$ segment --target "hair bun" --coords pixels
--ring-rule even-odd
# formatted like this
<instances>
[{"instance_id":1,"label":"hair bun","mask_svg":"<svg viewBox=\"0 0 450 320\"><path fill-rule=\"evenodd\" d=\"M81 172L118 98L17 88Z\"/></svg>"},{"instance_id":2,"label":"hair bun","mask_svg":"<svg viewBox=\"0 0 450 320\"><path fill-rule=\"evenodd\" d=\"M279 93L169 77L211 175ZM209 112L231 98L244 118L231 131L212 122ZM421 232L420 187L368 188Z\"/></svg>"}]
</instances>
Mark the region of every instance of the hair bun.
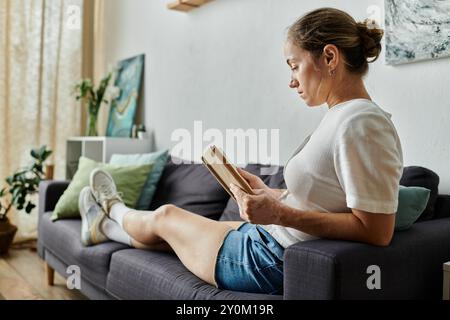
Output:
<instances>
[{"instance_id":1,"label":"hair bun","mask_svg":"<svg viewBox=\"0 0 450 320\"><path fill-rule=\"evenodd\" d=\"M384 31L380 28L379 28L377 24L374 20L367 19L362 22L358 22L357 25L361 40L361 46L366 59L374 58L367 62L374 62L378 58L380 54L382 49L381 43L382 37L383 39Z\"/></svg>"}]
</instances>

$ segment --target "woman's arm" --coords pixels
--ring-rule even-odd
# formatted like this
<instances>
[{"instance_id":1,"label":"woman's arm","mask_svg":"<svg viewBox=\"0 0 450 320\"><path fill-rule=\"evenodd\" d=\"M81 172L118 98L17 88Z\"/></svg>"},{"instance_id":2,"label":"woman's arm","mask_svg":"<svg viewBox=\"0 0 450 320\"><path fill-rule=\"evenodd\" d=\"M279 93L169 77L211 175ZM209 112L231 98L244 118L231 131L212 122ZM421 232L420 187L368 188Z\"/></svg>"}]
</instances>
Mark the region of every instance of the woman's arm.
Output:
<instances>
[{"instance_id":1,"label":"woman's arm","mask_svg":"<svg viewBox=\"0 0 450 320\"><path fill-rule=\"evenodd\" d=\"M324 238L357 241L379 246L388 246L393 236L395 221L395 214L383 214L371 213L355 209L352 209L352 213L336 213L306 212L286 205L280 201L265 189L254 190L255 195L249 195L236 186L232 184L231 189L235 196L239 205L241 218L251 223L265 225L270 224L274 224L293 228L312 235Z\"/></svg>"},{"instance_id":2,"label":"woman's arm","mask_svg":"<svg viewBox=\"0 0 450 320\"><path fill-rule=\"evenodd\" d=\"M352 209L352 213L334 213L306 212L284 205L279 209L279 225L294 228L303 232L320 237L345 240L358 241L380 246L389 246L394 232L395 218L395 214L382 214L372 213L356 209Z\"/></svg>"}]
</instances>

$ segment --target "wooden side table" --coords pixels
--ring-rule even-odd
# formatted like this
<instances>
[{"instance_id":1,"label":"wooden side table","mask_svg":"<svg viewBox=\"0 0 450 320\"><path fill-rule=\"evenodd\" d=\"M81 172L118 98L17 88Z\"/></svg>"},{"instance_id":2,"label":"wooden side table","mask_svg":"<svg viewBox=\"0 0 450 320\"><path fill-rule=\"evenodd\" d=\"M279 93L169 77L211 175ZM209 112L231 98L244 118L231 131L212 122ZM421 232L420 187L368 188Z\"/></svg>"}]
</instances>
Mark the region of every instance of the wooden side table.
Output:
<instances>
[{"instance_id":1,"label":"wooden side table","mask_svg":"<svg viewBox=\"0 0 450 320\"><path fill-rule=\"evenodd\" d=\"M443 266L443 300L450 300L450 262L446 262Z\"/></svg>"}]
</instances>

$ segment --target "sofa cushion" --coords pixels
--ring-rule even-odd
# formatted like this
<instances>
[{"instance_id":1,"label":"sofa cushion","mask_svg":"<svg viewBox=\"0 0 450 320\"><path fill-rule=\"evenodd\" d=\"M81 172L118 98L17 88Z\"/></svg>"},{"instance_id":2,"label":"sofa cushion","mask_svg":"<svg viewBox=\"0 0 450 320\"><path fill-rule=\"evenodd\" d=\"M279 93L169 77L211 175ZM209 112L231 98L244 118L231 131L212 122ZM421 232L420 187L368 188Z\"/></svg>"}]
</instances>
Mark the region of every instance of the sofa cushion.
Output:
<instances>
[{"instance_id":1,"label":"sofa cushion","mask_svg":"<svg viewBox=\"0 0 450 320\"><path fill-rule=\"evenodd\" d=\"M422 187L430 190L430 195L427 206L417 221L421 221L433 219L434 216L435 206L438 195L439 176L431 170L423 167L417 166L409 166L404 168L402 178L401 176L400 185L407 186L407 187L414 186Z\"/></svg>"},{"instance_id":2,"label":"sofa cushion","mask_svg":"<svg viewBox=\"0 0 450 320\"><path fill-rule=\"evenodd\" d=\"M106 164L98 162L85 157L80 157L79 162L78 169L68 187L58 201L52 215L52 220L76 218L80 218L78 204L79 194L84 187L89 186L89 182L91 173L94 169L102 169L110 173L117 187L118 191L123 193L122 198L127 206L134 208L140 196L143 187L147 180L148 174L153 170L154 164L132 165L127 166Z\"/></svg>"},{"instance_id":3,"label":"sofa cushion","mask_svg":"<svg viewBox=\"0 0 450 320\"><path fill-rule=\"evenodd\" d=\"M81 220L77 219L61 220L52 223L50 217L50 213L45 213L40 217L39 230L39 241L43 243L44 247L60 260L68 266L73 265L79 266L83 277L92 283L105 288L107 275L109 268L111 253L130 247L114 242L108 242L90 247L84 247L80 240Z\"/></svg>"},{"instance_id":4,"label":"sofa cushion","mask_svg":"<svg viewBox=\"0 0 450 320\"><path fill-rule=\"evenodd\" d=\"M184 209L212 219L218 219L221 215L230 197L209 171L203 164L187 163L177 164L178 158L169 158L159 182L153 200L150 205L149 209L154 210L165 204L173 204Z\"/></svg>"},{"instance_id":5,"label":"sofa cushion","mask_svg":"<svg viewBox=\"0 0 450 320\"><path fill-rule=\"evenodd\" d=\"M268 182L268 186L272 188L281 189L286 189L286 185L283 172L284 172L284 167L282 166L280 166L277 172L269 176L268 177L269 181Z\"/></svg>"},{"instance_id":6,"label":"sofa cushion","mask_svg":"<svg viewBox=\"0 0 450 320\"><path fill-rule=\"evenodd\" d=\"M183 265L175 255L171 253L131 249L117 252L112 255L110 270L107 281L106 289L109 294L120 299L150 299L167 300L175 299L180 300L209 299L281 299L282 296L255 294L240 292L225 291L219 290L213 286L208 284L195 276L187 269Z\"/></svg>"},{"instance_id":7,"label":"sofa cushion","mask_svg":"<svg viewBox=\"0 0 450 320\"><path fill-rule=\"evenodd\" d=\"M430 194L430 190L422 187L406 187L401 185L399 186L398 209L395 216L395 231L400 231L407 230L416 222L418 218L423 212L427 205L429 198Z\"/></svg>"},{"instance_id":8,"label":"sofa cushion","mask_svg":"<svg viewBox=\"0 0 450 320\"><path fill-rule=\"evenodd\" d=\"M169 155L169 150L162 150L157 152L142 154L113 154L110 160L110 164L117 165L135 165L152 164L153 167L142 189L140 196L136 205L136 209L143 210L147 209L154 195L158 183L168 159Z\"/></svg>"},{"instance_id":9,"label":"sofa cushion","mask_svg":"<svg viewBox=\"0 0 450 320\"><path fill-rule=\"evenodd\" d=\"M239 208L236 201L232 198L230 198L222 214L219 219L221 221L245 221L240 217Z\"/></svg>"}]
</instances>

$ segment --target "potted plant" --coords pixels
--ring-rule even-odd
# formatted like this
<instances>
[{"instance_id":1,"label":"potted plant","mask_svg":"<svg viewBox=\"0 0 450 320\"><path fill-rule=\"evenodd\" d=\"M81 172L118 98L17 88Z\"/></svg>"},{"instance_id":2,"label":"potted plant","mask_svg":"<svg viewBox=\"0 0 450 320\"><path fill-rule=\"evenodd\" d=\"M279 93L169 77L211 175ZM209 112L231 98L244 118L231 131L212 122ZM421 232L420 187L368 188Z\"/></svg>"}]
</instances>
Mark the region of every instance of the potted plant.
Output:
<instances>
[{"instance_id":1,"label":"potted plant","mask_svg":"<svg viewBox=\"0 0 450 320\"><path fill-rule=\"evenodd\" d=\"M74 87L77 94L76 99L77 101L81 100L83 104L87 106L88 116L88 123L86 135L89 136L98 136L97 125L97 120L102 103L108 103L119 96L120 92L119 88L113 86L109 86L114 72L110 72L106 77L101 80L97 89L95 88L91 79L84 79Z\"/></svg>"},{"instance_id":2,"label":"potted plant","mask_svg":"<svg viewBox=\"0 0 450 320\"><path fill-rule=\"evenodd\" d=\"M33 159L33 163L28 167L19 169L10 176L5 179L7 186L0 190L0 254L8 253L7 252L17 231L17 227L11 224L8 218L8 214L14 206L19 211L24 210L28 215L36 207L31 198L33 194L37 193L40 182L45 179L44 164L47 158L51 155L52 151L48 150L45 145L38 149L33 149L30 153Z\"/></svg>"}]
</instances>

